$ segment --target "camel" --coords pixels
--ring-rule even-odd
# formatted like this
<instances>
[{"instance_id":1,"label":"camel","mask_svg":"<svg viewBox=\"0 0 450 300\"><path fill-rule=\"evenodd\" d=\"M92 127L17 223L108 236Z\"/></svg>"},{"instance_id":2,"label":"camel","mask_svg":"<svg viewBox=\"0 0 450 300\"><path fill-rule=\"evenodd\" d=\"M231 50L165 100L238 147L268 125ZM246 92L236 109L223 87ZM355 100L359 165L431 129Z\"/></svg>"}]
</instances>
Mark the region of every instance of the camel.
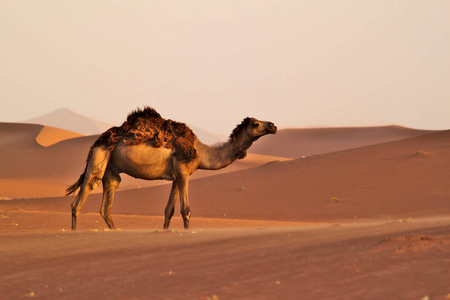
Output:
<instances>
[{"instance_id":1,"label":"camel","mask_svg":"<svg viewBox=\"0 0 450 300\"><path fill-rule=\"evenodd\" d=\"M277 127L271 122L263 121L247 117L235 128L226 142L217 146L209 146L201 142L196 136L185 124L163 119L153 108L147 107L132 112L120 127L113 127L101 135L92 146L89 152L85 169L78 180L65 191L68 196L81 189L71 205L72 211L72 230L76 229L77 221L80 211L90 192L102 182L103 186L103 196L100 213L109 228L115 229L111 214L114 195L121 181L120 173L124 173L137 178L148 180L164 180L173 181L168 202L165 208L165 219L163 228L168 230L170 222L175 210L175 201L179 196L181 207L180 211L184 224L184 228L188 230L191 213L188 197L188 184L189 178L197 169L210 170L216 170L221 169L246 156L246 152L256 140L265 135L277 133Z\"/></svg>"}]
</instances>

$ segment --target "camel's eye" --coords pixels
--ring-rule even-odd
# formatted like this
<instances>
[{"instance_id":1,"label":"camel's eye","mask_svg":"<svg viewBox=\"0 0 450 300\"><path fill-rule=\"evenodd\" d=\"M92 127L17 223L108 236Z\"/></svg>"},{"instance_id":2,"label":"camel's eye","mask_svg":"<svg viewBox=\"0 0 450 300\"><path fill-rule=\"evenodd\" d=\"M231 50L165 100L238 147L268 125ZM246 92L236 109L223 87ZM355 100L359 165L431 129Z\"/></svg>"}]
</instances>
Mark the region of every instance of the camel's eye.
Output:
<instances>
[{"instance_id":1,"label":"camel's eye","mask_svg":"<svg viewBox=\"0 0 450 300\"><path fill-rule=\"evenodd\" d=\"M256 128L257 127L259 126L259 122L254 122L253 121L252 126Z\"/></svg>"}]
</instances>

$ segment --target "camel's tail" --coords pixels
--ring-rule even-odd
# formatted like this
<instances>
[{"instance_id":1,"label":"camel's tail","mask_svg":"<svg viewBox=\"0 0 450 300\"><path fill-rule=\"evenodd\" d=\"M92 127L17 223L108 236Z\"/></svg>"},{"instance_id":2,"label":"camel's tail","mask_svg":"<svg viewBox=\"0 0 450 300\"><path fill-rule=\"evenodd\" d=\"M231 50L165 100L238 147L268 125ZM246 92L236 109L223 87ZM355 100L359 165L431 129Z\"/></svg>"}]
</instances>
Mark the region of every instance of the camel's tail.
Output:
<instances>
[{"instance_id":1,"label":"camel's tail","mask_svg":"<svg viewBox=\"0 0 450 300\"><path fill-rule=\"evenodd\" d=\"M73 194L80 188L84 181L86 172L87 170L87 164L86 167L85 171L81 174L79 178L74 184L69 186L66 190L66 196L72 195Z\"/></svg>"}]
</instances>

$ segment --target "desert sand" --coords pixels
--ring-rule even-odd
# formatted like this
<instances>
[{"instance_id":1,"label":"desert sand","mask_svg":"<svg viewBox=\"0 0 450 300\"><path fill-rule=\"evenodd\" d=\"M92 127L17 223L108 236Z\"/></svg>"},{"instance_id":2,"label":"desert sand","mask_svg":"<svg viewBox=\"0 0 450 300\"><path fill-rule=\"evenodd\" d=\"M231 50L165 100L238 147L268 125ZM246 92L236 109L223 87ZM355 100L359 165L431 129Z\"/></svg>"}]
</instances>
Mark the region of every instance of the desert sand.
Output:
<instances>
[{"instance_id":1,"label":"desert sand","mask_svg":"<svg viewBox=\"0 0 450 300\"><path fill-rule=\"evenodd\" d=\"M391 126L376 128L307 130L281 130L272 142L264 137L254 145L253 154L220 172L200 172L190 181L191 229L184 231L180 217L175 217L169 230L162 230L164 208L171 187L166 184L126 179L117 192L112 216L119 230L109 231L98 213L101 199L101 187L89 197L82 210L77 231L70 231L70 204L74 197L63 197L64 189L75 180L83 169L87 152L97 136L79 136L69 132L37 125L0 123L0 130L0 279L0 299L228 299L450 299L450 148L450 131L430 132Z\"/></svg>"}]
</instances>

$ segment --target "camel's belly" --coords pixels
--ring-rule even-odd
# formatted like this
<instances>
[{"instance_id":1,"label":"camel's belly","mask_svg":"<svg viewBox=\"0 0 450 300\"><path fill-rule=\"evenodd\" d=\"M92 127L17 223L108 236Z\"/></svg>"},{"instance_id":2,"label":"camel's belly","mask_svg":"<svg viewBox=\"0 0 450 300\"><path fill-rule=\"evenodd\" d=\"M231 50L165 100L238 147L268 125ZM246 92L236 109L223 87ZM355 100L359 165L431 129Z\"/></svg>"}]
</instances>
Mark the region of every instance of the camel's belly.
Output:
<instances>
[{"instance_id":1,"label":"camel's belly","mask_svg":"<svg viewBox=\"0 0 450 300\"><path fill-rule=\"evenodd\" d=\"M139 145L129 146L119 143L114 150L111 157L110 163L113 169L118 173L125 173L136 178L151 180L163 179L166 180L173 180L173 151L164 147L156 148L143 144Z\"/></svg>"}]
</instances>

